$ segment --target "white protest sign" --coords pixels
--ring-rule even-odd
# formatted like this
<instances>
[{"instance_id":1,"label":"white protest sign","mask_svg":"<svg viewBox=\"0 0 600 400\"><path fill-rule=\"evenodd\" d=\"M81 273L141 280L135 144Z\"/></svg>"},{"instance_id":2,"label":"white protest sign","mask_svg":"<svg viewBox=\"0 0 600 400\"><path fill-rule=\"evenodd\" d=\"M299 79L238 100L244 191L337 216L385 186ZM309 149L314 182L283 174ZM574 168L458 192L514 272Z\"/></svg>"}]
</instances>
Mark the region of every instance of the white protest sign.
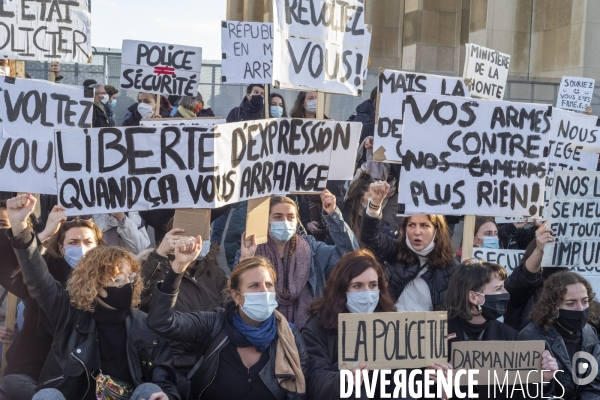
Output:
<instances>
[{"instance_id":1,"label":"white protest sign","mask_svg":"<svg viewBox=\"0 0 600 400\"><path fill-rule=\"evenodd\" d=\"M545 245L542 263L542 267L556 267L595 268L600 266L600 172L580 171L564 171L557 171L554 177L554 183L549 201L547 226L553 230L555 241Z\"/></svg>"},{"instance_id":2,"label":"white protest sign","mask_svg":"<svg viewBox=\"0 0 600 400\"><path fill-rule=\"evenodd\" d=\"M596 171L598 160L598 153L593 153L585 152L584 146L592 146L596 147L600 146L600 127L597 126L598 118L594 116L581 114L557 108L553 108L552 115L552 127L550 133L548 161L548 168L546 178L546 190L545 197L547 206L553 184L553 178L556 171L563 170L579 170ZM542 215L546 215L546 208L544 208Z\"/></svg>"},{"instance_id":3,"label":"white protest sign","mask_svg":"<svg viewBox=\"0 0 600 400\"><path fill-rule=\"evenodd\" d=\"M342 173L340 159L353 158L346 155L357 151L360 123L293 119L282 118L218 125L208 125L87 129L87 134L80 129L56 131L58 196L59 203L65 207L69 215L74 215L124 211L136 211L160 208L212 208L245 200L290 192L322 191L330 175L337 172L336 179L352 179L353 167Z\"/></svg>"},{"instance_id":4,"label":"white protest sign","mask_svg":"<svg viewBox=\"0 0 600 400\"><path fill-rule=\"evenodd\" d=\"M335 0L301 1L273 0L274 14L273 79L274 87L301 90L316 90L325 92L359 96L362 92L366 62L371 39L364 21L364 2L360 0L350 0L343 2Z\"/></svg>"},{"instance_id":5,"label":"white protest sign","mask_svg":"<svg viewBox=\"0 0 600 400\"><path fill-rule=\"evenodd\" d=\"M221 49L222 53L221 72L221 82L228 84L246 84L255 83L272 84L273 34L273 24L266 22L252 22L222 21L221 36Z\"/></svg>"},{"instance_id":6,"label":"white protest sign","mask_svg":"<svg viewBox=\"0 0 600 400\"><path fill-rule=\"evenodd\" d=\"M547 166L544 150L548 143L551 126L551 108L547 105L481 100L419 93L407 98L412 105L405 110L402 138L403 170L400 177L399 202L406 205L406 214L427 214L500 216L535 215L543 204L544 185Z\"/></svg>"},{"instance_id":7,"label":"white protest sign","mask_svg":"<svg viewBox=\"0 0 600 400\"><path fill-rule=\"evenodd\" d=\"M0 162L0 191L25 192L48 194L56 194L57 188L55 176L54 129L60 129L76 127L83 128L91 127L93 99L93 90L77 86L61 85L41 80L10 78L1 77L0 82Z\"/></svg>"},{"instance_id":8,"label":"white protest sign","mask_svg":"<svg viewBox=\"0 0 600 400\"><path fill-rule=\"evenodd\" d=\"M129 40L124 40L122 49L120 85L122 89L166 95L189 96L196 96L199 82L202 59L202 48L196 47Z\"/></svg>"},{"instance_id":9,"label":"white protest sign","mask_svg":"<svg viewBox=\"0 0 600 400\"><path fill-rule=\"evenodd\" d=\"M591 78L577 77L563 76L559 88L556 107L563 109L585 112L586 108L591 104L595 83L595 79Z\"/></svg>"},{"instance_id":10,"label":"white protest sign","mask_svg":"<svg viewBox=\"0 0 600 400\"><path fill-rule=\"evenodd\" d=\"M43 1L21 0L2 0L0 4L0 56L9 59L32 61L58 61L62 63L74 62L79 63L87 63L92 55L91 36L91 0L73 0L65 1L49 0Z\"/></svg>"},{"instance_id":11,"label":"white protest sign","mask_svg":"<svg viewBox=\"0 0 600 400\"><path fill-rule=\"evenodd\" d=\"M391 70L381 69L379 75L376 126L376 133L374 139L374 160L380 162L401 163L402 155L400 151L403 117L406 104L406 97L412 93L416 92L468 97L469 93L468 89L461 78L457 78Z\"/></svg>"},{"instance_id":12,"label":"white protest sign","mask_svg":"<svg viewBox=\"0 0 600 400\"><path fill-rule=\"evenodd\" d=\"M474 44L467 43L466 46L466 58L464 67L463 78L472 80L471 95L475 97L497 100L502 100L504 95L508 74L510 62L510 55L499 52L495 50Z\"/></svg>"},{"instance_id":13,"label":"white protest sign","mask_svg":"<svg viewBox=\"0 0 600 400\"><path fill-rule=\"evenodd\" d=\"M227 120L216 118L199 118L195 119L181 118L154 118L150 119L142 119L140 122L140 126L160 127L169 126L207 126L221 124L225 124Z\"/></svg>"},{"instance_id":14,"label":"white protest sign","mask_svg":"<svg viewBox=\"0 0 600 400\"><path fill-rule=\"evenodd\" d=\"M480 259L483 261L498 264L505 268L509 276L522 261L525 250L494 249L482 248L473 248L473 257Z\"/></svg>"}]
</instances>

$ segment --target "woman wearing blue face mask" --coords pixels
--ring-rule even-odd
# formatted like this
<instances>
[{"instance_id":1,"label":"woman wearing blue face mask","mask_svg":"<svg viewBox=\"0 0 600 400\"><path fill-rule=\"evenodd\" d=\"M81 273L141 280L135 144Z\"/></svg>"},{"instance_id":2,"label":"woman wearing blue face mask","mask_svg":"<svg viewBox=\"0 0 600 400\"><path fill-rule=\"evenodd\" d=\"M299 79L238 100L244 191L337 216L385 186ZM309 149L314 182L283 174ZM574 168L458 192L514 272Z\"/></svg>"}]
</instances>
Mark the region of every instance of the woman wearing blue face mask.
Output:
<instances>
[{"instance_id":1,"label":"woman wearing blue face mask","mask_svg":"<svg viewBox=\"0 0 600 400\"><path fill-rule=\"evenodd\" d=\"M105 85L104 87L108 97L104 103L103 101L104 108L108 117L109 121L109 126L113 127L116 126L114 115L114 109L116 106L117 102L116 98L119 91L114 87L110 85Z\"/></svg>"},{"instance_id":2,"label":"woman wearing blue face mask","mask_svg":"<svg viewBox=\"0 0 600 400\"><path fill-rule=\"evenodd\" d=\"M498 228L494 219L489 217L477 217L475 224L475 234L473 244L474 247L482 248L495 249L500 249L500 244L498 234Z\"/></svg>"},{"instance_id":3,"label":"woman wearing blue face mask","mask_svg":"<svg viewBox=\"0 0 600 400\"><path fill-rule=\"evenodd\" d=\"M312 315L306 325L301 331L311 360L308 376L310 383L308 397L316 399L340 399L340 383L338 361L338 314L343 313L358 313L391 312L395 311L394 303L387 289L387 281L382 268L370 251L363 249L343 255L330 274L322 297L314 300L310 309ZM361 365L354 368L368 370L368 365ZM360 391L366 397L364 390ZM349 397L354 398L354 394Z\"/></svg>"},{"instance_id":4,"label":"woman wearing blue face mask","mask_svg":"<svg viewBox=\"0 0 600 400\"><path fill-rule=\"evenodd\" d=\"M270 117L273 118L287 117L287 113L284 99L280 94L276 93L272 93L270 96Z\"/></svg>"},{"instance_id":5,"label":"woman wearing blue face mask","mask_svg":"<svg viewBox=\"0 0 600 400\"><path fill-rule=\"evenodd\" d=\"M172 340L190 343L198 349L196 363L191 373L191 388L188 398L199 399L227 400L256 399L306 399L305 371L307 367L308 357L300 334L292 328L283 315L275 310L277 303L275 291L277 276L267 259L260 257L252 257L244 260L232 271L227 292L233 300L214 312L179 313L174 310L184 270L199 256L201 249L201 238L191 238L186 245L177 245L171 271L167 273L164 281L154 291L148 318L149 326L157 333Z\"/></svg>"},{"instance_id":6,"label":"woman wearing blue face mask","mask_svg":"<svg viewBox=\"0 0 600 400\"><path fill-rule=\"evenodd\" d=\"M31 297L23 280L22 273L4 231L0 231L0 248L10 251L10 255L0 252L3 261L0 276L0 285L21 299L25 305L24 314L24 322L7 355L7 366L4 372L7 392L11 400L31 399L35 391L42 368L51 349L54 329L46 315L40 308L39 304ZM48 216L46 227L43 232L37 235L38 244L45 243L46 251L44 260L50 273L55 280L65 285L78 261L89 250L99 245L105 245L101 231L90 221L78 219L67 222L64 208L56 205Z\"/></svg>"},{"instance_id":7,"label":"woman wearing blue face mask","mask_svg":"<svg viewBox=\"0 0 600 400\"><path fill-rule=\"evenodd\" d=\"M202 251L183 273L178 296L174 308L178 312L211 311L223 305L223 299L222 295L227 283L227 278L217 261L217 248L211 249L210 240L202 240ZM138 260L142 265L141 277L144 284L140 309L145 312L149 310L153 292L158 282L163 281L171 269L176 244L184 232L182 229L173 229L173 218L167 225L168 232L156 248L147 250L138 256ZM171 348L173 353L179 391L183 399L188 393L190 382L186 377L194 366L197 348L191 343L182 343L171 341Z\"/></svg>"},{"instance_id":8,"label":"woman wearing blue face mask","mask_svg":"<svg viewBox=\"0 0 600 400\"><path fill-rule=\"evenodd\" d=\"M308 311L313 298L321 296L325 283L325 278L342 255L359 248L356 238L344 221L341 213L336 206L336 197L325 189L321 195L324 217L335 245L329 245L318 241L312 236L302 236L296 233L299 221L298 207L294 201L287 197L275 196L271 198L269 217L269 235L266 243L256 246L254 237L250 238L252 242L251 247L246 247L245 235L242 235L241 260L256 255L266 257L273 265L279 277L277 288L279 303L278 310L299 328L304 326L309 316Z\"/></svg>"}]
</instances>

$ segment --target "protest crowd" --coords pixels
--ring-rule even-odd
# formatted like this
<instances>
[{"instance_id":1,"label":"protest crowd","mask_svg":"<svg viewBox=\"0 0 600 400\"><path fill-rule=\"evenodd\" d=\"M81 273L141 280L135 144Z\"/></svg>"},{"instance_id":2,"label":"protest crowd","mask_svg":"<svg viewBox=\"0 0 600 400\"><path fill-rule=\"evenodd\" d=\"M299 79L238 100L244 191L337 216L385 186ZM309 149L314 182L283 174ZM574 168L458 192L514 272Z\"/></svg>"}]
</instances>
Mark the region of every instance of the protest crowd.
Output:
<instances>
[{"instance_id":1,"label":"protest crowd","mask_svg":"<svg viewBox=\"0 0 600 400\"><path fill-rule=\"evenodd\" d=\"M468 56L503 70L489 85L468 75L456 78L381 69L377 88L363 88L369 44L357 6L342 28L322 22L313 29L342 30L343 61L315 70L288 53L301 52L307 40L294 12L282 18L283 1L275 0L275 26L257 23L257 38L274 40L272 64L258 63L251 79L241 79L233 66L223 67L223 83L247 83L245 94L233 110L210 109L197 89L201 60L200 48L124 40L121 88L88 79L79 87L60 84L62 62L86 62L84 47L52 65L53 83L16 76L14 61L0 60L0 87L6 103L0 113L4 134L0 136L0 291L6 309L5 326L0 326L3 361L0 400L121 399L170 400L199 399L257 399L422 398L411 389L393 393L376 380L378 370L430 373L436 399L465 398L455 394L473 389L479 399L600 399L600 307L590 275L600 273L600 199L597 127L589 102L567 112L566 107L501 101L511 57L483 48L468 44ZM324 93L363 94L368 97L346 121L333 121L325 114ZM503 386L491 379L442 385L441 379L468 369L513 373ZM122 121L114 112L120 89L139 92ZM534 372L538 380L512 379L520 370ZM297 90L294 104L286 104L281 90ZM239 23L223 22L224 32L240 33ZM315 33L310 54L325 54ZM423 387L428 381L422 374L414 384ZM32 116L27 102L37 102Z\"/></svg>"}]
</instances>

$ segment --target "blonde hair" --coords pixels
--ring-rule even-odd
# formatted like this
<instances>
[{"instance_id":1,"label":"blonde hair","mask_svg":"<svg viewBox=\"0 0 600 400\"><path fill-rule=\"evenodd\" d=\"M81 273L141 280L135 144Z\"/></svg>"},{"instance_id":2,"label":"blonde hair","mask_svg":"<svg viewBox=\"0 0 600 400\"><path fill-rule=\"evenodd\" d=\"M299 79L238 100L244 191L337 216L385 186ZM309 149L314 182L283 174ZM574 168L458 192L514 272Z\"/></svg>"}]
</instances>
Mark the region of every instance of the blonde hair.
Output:
<instances>
[{"instance_id":1,"label":"blonde hair","mask_svg":"<svg viewBox=\"0 0 600 400\"><path fill-rule=\"evenodd\" d=\"M70 302L72 306L80 310L92 312L96 303L99 289L109 286L110 279L122 273L118 265L121 262L125 261L130 265L131 273L141 274L141 266L135 259L132 254L123 248L117 247L99 246L88 251L79 262L78 266L73 270L71 278L67 281L67 290L70 296ZM143 283L140 278L134 286L131 308L137 308L141 301L141 294L143 287Z\"/></svg>"},{"instance_id":2,"label":"blonde hair","mask_svg":"<svg viewBox=\"0 0 600 400\"><path fill-rule=\"evenodd\" d=\"M269 260L267 258L260 256L253 256L243 260L233 269L223 293L223 296L226 300L229 296L231 290L239 291L241 283L241 278L243 274L249 270L256 268L265 268L269 273L275 285L277 279L277 275Z\"/></svg>"}]
</instances>

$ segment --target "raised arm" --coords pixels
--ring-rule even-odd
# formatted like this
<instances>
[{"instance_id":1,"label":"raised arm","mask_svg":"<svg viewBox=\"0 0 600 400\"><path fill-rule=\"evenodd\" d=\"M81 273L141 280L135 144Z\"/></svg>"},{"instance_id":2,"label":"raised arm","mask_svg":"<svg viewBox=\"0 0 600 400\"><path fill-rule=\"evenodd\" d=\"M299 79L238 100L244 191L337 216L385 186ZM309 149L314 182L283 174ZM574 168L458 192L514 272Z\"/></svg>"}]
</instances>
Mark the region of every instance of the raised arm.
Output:
<instances>
[{"instance_id":1,"label":"raised arm","mask_svg":"<svg viewBox=\"0 0 600 400\"><path fill-rule=\"evenodd\" d=\"M373 252L380 261L394 261L398 253L398 241L380 232L382 212L381 208L383 202L389 191L389 184L386 182L377 182L372 184L370 188L372 195L371 199L364 212L362 218L361 231L360 238L362 243Z\"/></svg>"}]
</instances>

